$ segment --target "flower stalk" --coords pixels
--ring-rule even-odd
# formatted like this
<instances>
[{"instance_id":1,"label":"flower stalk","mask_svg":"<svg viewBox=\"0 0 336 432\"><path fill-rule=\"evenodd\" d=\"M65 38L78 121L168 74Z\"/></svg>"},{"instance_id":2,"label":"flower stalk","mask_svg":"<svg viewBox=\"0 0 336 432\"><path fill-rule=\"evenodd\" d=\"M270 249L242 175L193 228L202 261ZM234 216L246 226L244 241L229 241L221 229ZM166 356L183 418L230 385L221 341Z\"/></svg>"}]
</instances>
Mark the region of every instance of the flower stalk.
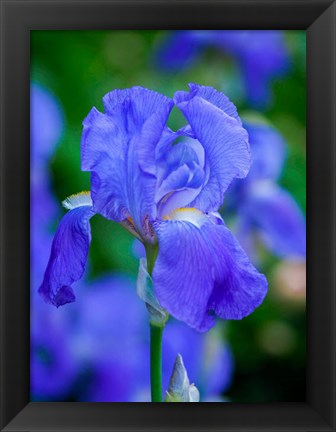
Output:
<instances>
[{"instance_id":1,"label":"flower stalk","mask_svg":"<svg viewBox=\"0 0 336 432\"><path fill-rule=\"evenodd\" d=\"M164 326L158 326L150 322L150 366L151 388L151 398L152 402L162 402L162 338Z\"/></svg>"},{"instance_id":2,"label":"flower stalk","mask_svg":"<svg viewBox=\"0 0 336 432\"><path fill-rule=\"evenodd\" d=\"M153 292L152 281L152 273L158 252L158 244L151 244L146 246L146 266L147 282L145 291L141 297L145 300L150 319L150 366L151 388L151 398L152 402L162 402L162 337L164 328L168 318L168 314L160 306L157 301Z\"/></svg>"}]
</instances>

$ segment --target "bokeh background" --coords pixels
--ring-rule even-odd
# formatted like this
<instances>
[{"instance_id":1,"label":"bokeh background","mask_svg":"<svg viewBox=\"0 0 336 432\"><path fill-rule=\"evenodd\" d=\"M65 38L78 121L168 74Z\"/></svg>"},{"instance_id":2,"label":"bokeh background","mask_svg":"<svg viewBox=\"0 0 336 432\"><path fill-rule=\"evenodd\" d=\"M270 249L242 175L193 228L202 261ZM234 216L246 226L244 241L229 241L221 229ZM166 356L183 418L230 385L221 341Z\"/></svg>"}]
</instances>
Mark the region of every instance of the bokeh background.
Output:
<instances>
[{"instance_id":1,"label":"bokeh background","mask_svg":"<svg viewBox=\"0 0 336 432\"><path fill-rule=\"evenodd\" d=\"M163 382L166 389L177 352L182 353L190 379L200 389L202 401L263 402L305 401L306 330L305 295L306 284L305 267L306 150L305 142L306 98L306 40L304 31L180 31L32 31L31 36L31 400L39 401L149 401L149 330L145 307L136 294L136 280L141 249L132 236L119 225L96 216L91 220L92 238L88 266L83 280L75 285L77 301L57 309L43 302L37 293L48 260L53 234L65 211L60 204L69 195L90 188L89 174L80 171L80 143L83 120L93 105L103 111L102 96L114 89L141 85L172 97L177 90L186 90L189 82L212 86L224 92L236 105L250 136L254 164L248 179L232 185L220 212L244 246L253 262L269 279L269 292L262 306L242 321L220 322L207 335L201 335L172 319L168 322L164 336ZM168 125L175 130L183 124L183 117L174 109Z\"/></svg>"}]
</instances>

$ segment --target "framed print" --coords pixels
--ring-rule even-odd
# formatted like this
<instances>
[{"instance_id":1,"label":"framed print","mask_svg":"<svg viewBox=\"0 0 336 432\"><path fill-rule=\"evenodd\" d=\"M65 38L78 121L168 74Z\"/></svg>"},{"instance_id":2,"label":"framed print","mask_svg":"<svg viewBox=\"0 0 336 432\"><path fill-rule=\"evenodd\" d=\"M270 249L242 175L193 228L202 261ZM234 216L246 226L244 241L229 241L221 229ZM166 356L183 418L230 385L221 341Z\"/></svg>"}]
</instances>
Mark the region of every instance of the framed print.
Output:
<instances>
[{"instance_id":1,"label":"framed print","mask_svg":"<svg viewBox=\"0 0 336 432\"><path fill-rule=\"evenodd\" d=\"M335 159L335 1L316 2L186 1L169 4L161 2L2 1L1 156L1 431L48 430L294 430L335 431L335 290L334 282Z\"/></svg>"}]
</instances>

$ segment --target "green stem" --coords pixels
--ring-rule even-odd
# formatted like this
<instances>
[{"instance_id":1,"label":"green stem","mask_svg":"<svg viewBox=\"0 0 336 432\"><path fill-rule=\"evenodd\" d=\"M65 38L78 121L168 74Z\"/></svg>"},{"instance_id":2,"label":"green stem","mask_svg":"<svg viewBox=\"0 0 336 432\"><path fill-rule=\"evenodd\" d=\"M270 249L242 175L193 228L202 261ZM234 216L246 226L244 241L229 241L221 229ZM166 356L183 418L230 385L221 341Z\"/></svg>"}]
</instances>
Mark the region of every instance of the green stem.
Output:
<instances>
[{"instance_id":1,"label":"green stem","mask_svg":"<svg viewBox=\"0 0 336 432\"><path fill-rule=\"evenodd\" d=\"M152 402L162 402L162 336L165 325L158 325L150 322L150 365L151 387L151 396ZM157 256L158 252L158 245L157 244L153 245L147 245L146 248L147 270L150 276L152 277L152 273Z\"/></svg>"},{"instance_id":2,"label":"green stem","mask_svg":"<svg viewBox=\"0 0 336 432\"><path fill-rule=\"evenodd\" d=\"M158 253L158 246L157 244L151 245L153 244L149 244L145 246L146 251L147 269L148 272L151 277L152 277L152 273L154 266Z\"/></svg>"},{"instance_id":3,"label":"green stem","mask_svg":"<svg viewBox=\"0 0 336 432\"><path fill-rule=\"evenodd\" d=\"M162 402L162 337L164 326L161 327L154 325L151 322L150 327L150 352L151 386L151 396L152 402Z\"/></svg>"}]
</instances>

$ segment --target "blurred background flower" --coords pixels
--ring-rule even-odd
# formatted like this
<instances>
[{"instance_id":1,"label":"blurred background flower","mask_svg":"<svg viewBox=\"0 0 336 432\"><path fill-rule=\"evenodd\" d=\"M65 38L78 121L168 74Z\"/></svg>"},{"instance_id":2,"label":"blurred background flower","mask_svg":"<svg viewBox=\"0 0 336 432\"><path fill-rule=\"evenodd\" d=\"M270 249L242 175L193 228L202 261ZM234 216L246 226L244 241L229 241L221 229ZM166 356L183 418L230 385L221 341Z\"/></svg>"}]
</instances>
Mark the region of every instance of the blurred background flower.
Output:
<instances>
[{"instance_id":1,"label":"blurred background flower","mask_svg":"<svg viewBox=\"0 0 336 432\"><path fill-rule=\"evenodd\" d=\"M272 254L281 258L298 259L304 260L306 255L306 228L304 215L298 205L289 192L277 184L283 168L287 151L286 145L281 135L270 125L258 122L245 122L244 126L248 132L253 163L245 181L233 180L228 196L228 208L236 223L236 234L247 253L258 260L257 241L261 241ZM226 213L224 207L223 214Z\"/></svg>"},{"instance_id":2,"label":"blurred background flower","mask_svg":"<svg viewBox=\"0 0 336 432\"><path fill-rule=\"evenodd\" d=\"M80 170L80 142L83 120L93 105L102 110L101 97L112 89L142 85L172 97L176 90L187 89L187 82L197 82L225 92L236 105L249 133L254 164L245 182L236 180L228 191L221 213L269 282L269 294L257 312L241 321L223 323L202 336L179 321L169 320L164 333L163 387L166 391L177 353L181 353L190 381L199 389L202 401L279 402L305 401L306 326L305 321L305 208L306 204L305 125L305 33L300 31L101 31L97 32L33 31L31 35L31 359L31 399L45 401L145 401L150 399L149 378L149 329L146 308L136 295L135 283L141 250L123 228L98 216L92 220L92 241L85 278L76 286L77 302L57 309L45 304L37 293L48 258L53 234L64 212L60 202L76 191L90 189L89 174ZM174 109L170 119L170 127L175 130L183 125L183 117Z\"/></svg>"},{"instance_id":3,"label":"blurred background flower","mask_svg":"<svg viewBox=\"0 0 336 432\"><path fill-rule=\"evenodd\" d=\"M158 48L156 61L158 66L172 72L176 72L184 68L190 68L201 56L203 51L207 49L213 49L235 61L239 69L237 73L241 75L241 82L243 86L245 97L250 105L259 108L266 108L271 102L271 84L274 79L281 77L289 71L290 59L282 31L266 30L196 30L172 32L162 43Z\"/></svg>"}]
</instances>

